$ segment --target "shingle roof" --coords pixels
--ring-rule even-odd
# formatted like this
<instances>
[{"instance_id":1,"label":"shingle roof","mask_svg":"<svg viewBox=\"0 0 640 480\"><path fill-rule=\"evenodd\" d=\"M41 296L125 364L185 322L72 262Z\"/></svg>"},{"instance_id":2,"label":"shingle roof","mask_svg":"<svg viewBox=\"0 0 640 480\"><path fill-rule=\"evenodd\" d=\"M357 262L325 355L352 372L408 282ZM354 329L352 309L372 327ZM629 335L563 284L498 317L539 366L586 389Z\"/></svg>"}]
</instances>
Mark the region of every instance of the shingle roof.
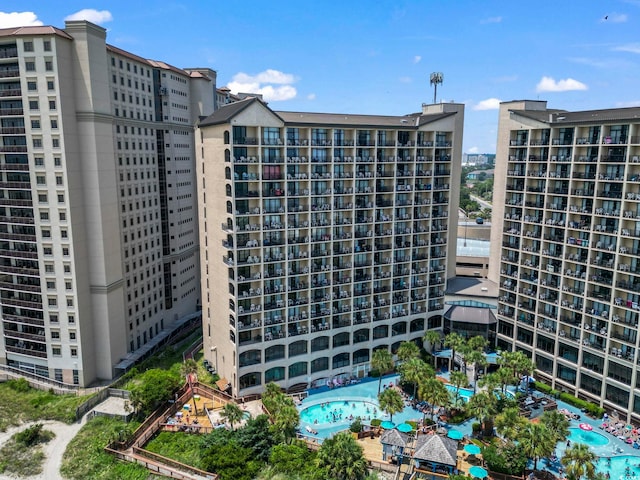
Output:
<instances>
[{"instance_id":1,"label":"shingle roof","mask_svg":"<svg viewBox=\"0 0 640 480\"><path fill-rule=\"evenodd\" d=\"M440 464L453 466L457 466L457 441L438 435L419 435L417 439L415 452L413 458L420 460L434 462Z\"/></svg>"},{"instance_id":2,"label":"shingle roof","mask_svg":"<svg viewBox=\"0 0 640 480\"><path fill-rule=\"evenodd\" d=\"M321 124L329 126L360 127L358 128L368 127L377 128L375 127L397 128L401 129L414 128L455 114L455 112L429 115L414 114L401 116L394 116L351 114L329 113L297 112L293 112L277 111L276 113L287 123L297 125L316 125Z\"/></svg>"},{"instance_id":3,"label":"shingle roof","mask_svg":"<svg viewBox=\"0 0 640 480\"><path fill-rule=\"evenodd\" d=\"M409 437L407 434L400 432L395 428L390 430L386 430L382 435L380 439L380 443L395 446L404 447L408 444Z\"/></svg>"},{"instance_id":4,"label":"shingle roof","mask_svg":"<svg viewBox=\"0 0 640 480\"><path fill-rule=\"evenodd\" d=\"M455 322L462 322L486 325L497 323L497 320L490 308L482 308L454 305L444 314L445 318Z\"/></svg>"},{"instance_id":5,"label":"shingle roof","mask_svg":"<svg viewBox=\"0 0 640 480\"><path fill-rule=\"evenodd\" d=\"M608 122L629 120L640 121L640 107L630 107L626 108L622 108L571 112L563 110L552 109L542 110L511 110L516 114L552 125L557 126L564 124L583 123L595 123L599 124Z\"/></svg>"},{"instance_id":6,"label":"shingle roof","mask_svg":"<svg viewBox=\"0 0 640 480\"><path fill-rule=\"evenodd\" d=\"M229 123L232 118L241 112L252 104L256 102L262 103L267 108L265 104L258 97L249 97L245 99L220 106L215 112L204 119L199 123L199 127Z\"/></svg>"},{"instance_id":7,"label":"shingle roof","mask_svg":"<svg viewBox=\"0 0 640 480\"><path fill-rule=\"evenodd\" d=\"M51 34L60 36L69 39L74 39L68 33L58 28L51 26L24 26L18 27L0 29L0 37L11 36L19 36L42 35Z\"/></svg>"}]
</instances>

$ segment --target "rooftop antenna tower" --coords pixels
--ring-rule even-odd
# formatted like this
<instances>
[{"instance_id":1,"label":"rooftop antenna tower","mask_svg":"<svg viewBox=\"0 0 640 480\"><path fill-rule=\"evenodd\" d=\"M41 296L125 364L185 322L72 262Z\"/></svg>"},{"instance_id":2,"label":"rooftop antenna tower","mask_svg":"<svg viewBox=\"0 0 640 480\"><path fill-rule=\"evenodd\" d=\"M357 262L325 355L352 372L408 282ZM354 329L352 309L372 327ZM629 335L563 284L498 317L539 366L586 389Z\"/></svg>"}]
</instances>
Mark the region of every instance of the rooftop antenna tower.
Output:
<instances>
[{"instance_id":1,"label":"rooftop antenna tower","mask_svg":"<svg viewBox=\"0 0 640 480\"><path fill-rule=\"evenodd\" d=\"M443 84L443 73L439 72L434 72L430 74L430 85L434 85L434 94L433 103L436 104L437 90L437 85L439 84Z\"/></svg>"}]
</instances>

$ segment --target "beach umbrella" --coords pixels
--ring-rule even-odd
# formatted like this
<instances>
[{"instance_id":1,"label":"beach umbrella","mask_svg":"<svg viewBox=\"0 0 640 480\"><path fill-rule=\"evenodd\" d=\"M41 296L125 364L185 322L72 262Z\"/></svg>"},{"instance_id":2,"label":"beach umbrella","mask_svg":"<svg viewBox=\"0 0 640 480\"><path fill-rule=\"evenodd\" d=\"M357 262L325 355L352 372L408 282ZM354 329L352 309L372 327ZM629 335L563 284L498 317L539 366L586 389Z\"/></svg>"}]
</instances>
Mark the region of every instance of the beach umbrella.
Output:
<instances>
[{"instance_id":1,"label":"beach umbrella","mask_svg":"<svg viewBox=\"0 0 640 480\"><path fill-rule=\"evenodd\" d=\"M472 466L469 470L469 474L473 477L481 479L485 478L488 474L487 470L479 466Z\"/></svg>"},{"instance_id":2,"label":"beach umbrella","mask_svg":"<svg viewBox=\"0 0 640 480\"><path fill-rule=\"evenodd\" d=\"M410 424L404 423L402 423L396 427L398 431L405 433L411 432L413 429L413 428Z\"/></svg>"},{"instance_id":3,"label":"beach umbrella","mask_svg":"<svg viewBox=\"0 0 640 480\"><path fill-rule=\"evenodd\" d=\"M464 437L463 436L462 432L459 431L454 429L450 429L452 430L449 430L447 436L452 439L456 440L460 440Z\"/></svg>"},{"instance_id":4,"label":"beach umbrella","mask_svg":"<svg viewBox=\"0 0 640 480\"><path fill-rule=\"evenodd\" d=\"M380 425L383 429L388 430L395 428L395 424L393 422L389 421L382 421Z\"/></svg>"},{"instance_id":5,"label":"beach umbrella","mask_svg":"<svg viewBox=\"0 0 640 480\"><path fill-rule=\"evenodd\" d=\"M477 445L471 444L469 444L464 447L464 451L471 455L476 455L480 454L481 450Z\"/></svg>"}]
</instances>

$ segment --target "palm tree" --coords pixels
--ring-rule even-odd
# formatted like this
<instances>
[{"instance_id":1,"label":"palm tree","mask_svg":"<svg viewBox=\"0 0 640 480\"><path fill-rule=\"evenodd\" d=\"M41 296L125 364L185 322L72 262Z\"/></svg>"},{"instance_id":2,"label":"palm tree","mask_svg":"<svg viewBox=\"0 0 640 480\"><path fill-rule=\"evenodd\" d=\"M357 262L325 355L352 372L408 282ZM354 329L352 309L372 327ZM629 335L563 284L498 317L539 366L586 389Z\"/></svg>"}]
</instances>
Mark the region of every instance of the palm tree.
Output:
<instances>
[{"instance_id":1,"label":"palm tree","mask_svg":"<svg viewBox=\"0 0 640 480\"><path fill-rule=\"evenodd\" d=\"M398 359L404 362L408 361L409 359L416 358L420 358L420 349L414 342L410 341L405 341L400 344L397 353Z\"/></svg>"},{"instance_id":2,"label":"palm tree","mask_svg":"<svg viewBox=\"0 0 640 480\"><path fill-rule=\"evenodd\" d=\"M464 338L456 333L455 332L448 334L445 338L444 345L452 349L449 369L451 372L455 356L456 351L459 351L463 349L466 343Z\"/></svg>"},{"instance_id":3,"label":"palm tree","mask_svg":"<svg viewBox=\"0 0 640 480\"><path fill-rule=\"evenodd\" d=\"M220 415L224 418L230 423L232 430L234 430L234 425L242 420L244 413L242 409L234 402L227 402L224 406Z\"/></svg>"},{"instance_id":4,"label":"palm tree","mask_svg":"<svg viewBox=\"0 0 640 480\"><path fill-rule=\"evenodd\" d=\"M467 412L478 419L482 423L484 436L491 436L493 433L493 419L497 411L497 398L493 393L483 392L479 392L470 398L467 404Z\"/></svg>"},{"instance_id":5,"label":"palm tree","mask_svg":"<svg viewBox=\"0 0 640 480\"><path fill-rule=\"evenodd\" d=\"M527 420L519 415L519 411L517 407L504 409L495 419L495 426L497 433L504 437L506 439L510 441L516 440L520 431L527 425Z\"/></svg>"},{"instance_id":6,"label":"palm tree","mask_svg":"<svg viewBox=\"0 0 640 480\"><path fill-rule=\"evenodd\" d=\"M435 345L441 341L441 335L440 331L436 330L427 330L423 336L423 343L429 344L429 353L431 354L434 364L435 369L435 354L434 356Z\"/></svg>"},{"instance_id":7,"label":"palm tree","mask_svg":"<svg viewBox=\"0 0 640 480\"><path fill-rule=\"evenodd\" d=\"M390 415L390 420L393 421L393 414L401 412L404 410L404 402L400 393L396 389L392 388L388 388L378 394L378 402L381 409Z\"/></svg>"},{"instance_id":8,"label":"palm tree","mask_svg":"<svg viewBox=\"0 0 640 480\"><path fill-rule=\"evenodd\" d=\"M561 459L561 463L565 466L568 480L579 480L584 477L590 480L594 479L596 475L595 468L595 464L598 458L590 449L587 445L580 443L575 443L566 449Z\"/></svg>"},{"instance_id":9,"label":"palm tree","mask_svg":"<svg viewBox=\"0 0 640 480\"><path fill-rule=\"evenodd\" d=\"M450 393L442 382L435 378L427 378L420 382L419 381L418 390L419 398L425 401L431 405L432 413L432 418L435 422L435 407L442 407L446 406L450 403L451 399Z\"/></svg>"},{"instance_id":10,"label":"palm tree","mask_svg":"<svg viewBox=\"0 0 640 480\"><path fill-rule=\"evenodd\" d=\"M380 393L381 387L381 383L383 374L387 372L393 368L394 364L392 356L390 352L385 348L379 348L373 352L371 363L372 369L376 370L379 374L379 379L378 394Z\"/></svg>"},{"instance_id":11,"label":"palm tree","mask_svg":"<svg viewBox=\"0 0 640 480\"><path fill-rule=\"evenodd\" d=\"M474 371L473 380L474 380L473 384L474 394L476 393L478 377L478 373L480 368L485 368L488 364L485 356L483 352L476 350L472 350L466 355L465 359L467 363L474 365Z\"/></svg>"},{"instance_id":12,"label":"palm tree","mask_svg":"<svg viewBox=\"0 0 640 480\"><path fill-rule=\"evenodd\" d=\"M415 399L418 382L427 377L434 377L435 373L432 367L418 358L411 358L399 366L398 369L400 371L401 381L413 384L413 396Z\"/></svg>"},{"instance_id":13,"label":"palm tree","mask_svg":"<svg viewBox=\"0 0 640 480\"><path fill-rule=\"evenodd\" d=\"M197 380L196 375L198 370L198 366L196 361L191 358L184 361L180 368L181 374L186 380L189 386L194 407L194 414L197 415L197 405L195 401L192 383L195 380Z\"/></svg>"},{"instance_id":14,"label":"palm tree","mask_svg":"<svg viewBox=\"0 0 640 480\"><path fill-rule=\"evenodd\" d=\"M300 419L298 410L293 402L285 404L280 408L274 418L273 425L273 431L283 439L280 443L286 443L295 437L295 430L299 423Z\"/></svg>"},{"instance_id":15,"label":"palm tree","mask_svg":"<svg viewBox=\"0 0 640 480\"><path fill-rule=\"evenodd\" d=\"M555 451L556 445L553 433L548 430L542 423L534 423L528 422L525 427L520 433L518 438L519 442L523 449L525 455L534 460L534 470L537 470L537 462L539 458L549 456Z\"/></svg>"},{"instance_id":16,"label":"palm tree","mask_svg":"<svg viewBox=\"0 0 640 480\"><path fill-rule=\"evenodd\" d=\"M540 418L540 422L554 435L556 444L557 443L565 440L569 434L569 422L565 415L556 410L544 412Z\"/></svg>"},{"instance_id":17,"label":"palm tree","mask_svg":"<svg viewBox=\"0 0 640 480\"><path fill-rule=\"evenodd\" d=\"M511 372L514 383L516 387L520 379L521 375L529 375L533 372L534 368L533 362L521 351L516 351L514 352L502 352L498 361L501 366L510 370Z\"/></svg>"},{"instance_id":18,"label":"palm tree","mask_svg":"<svg viewBox=\"0 0 640 480\"><path fill-rule=\"evenodd\" d=\"M461 387L468 385L468 377L463 372L459 371L452 371L450 375L450 380L451 384L455 386L454 403L458 403L457 402L460 396L459 393Z\"/></svg>"},{"instance_id":19,"label":"palm tree","mask_svg":"<svg viewBox=\"0 0 640 480\"><path fill-rule=\"evenodd\" d=\"M368 473L367 463L364 457L362 448L349 433L341 432L330 438L325 440L319 450L316 458L317 466L325 471L328 479L361 480L365 479Z\"/></svg>"}]
</instances>

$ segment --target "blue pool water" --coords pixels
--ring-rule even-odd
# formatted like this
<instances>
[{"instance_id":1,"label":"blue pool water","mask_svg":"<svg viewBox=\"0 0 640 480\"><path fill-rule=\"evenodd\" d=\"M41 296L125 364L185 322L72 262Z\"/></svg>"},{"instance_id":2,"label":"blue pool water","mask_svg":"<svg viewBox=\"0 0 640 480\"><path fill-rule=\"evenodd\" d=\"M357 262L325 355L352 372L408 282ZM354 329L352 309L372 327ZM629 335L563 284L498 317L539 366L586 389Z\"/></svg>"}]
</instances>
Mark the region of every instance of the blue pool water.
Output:
<instances>
[{"instance_id":1,"label":"blue pool water","mask_svg":"<svg viewBox=\"0 0 640 480\"><path fill-rule=\"evenodd\" d=\"M354 400L352 401L347 400L343 401L338 401L324 402L307 407L300 411L300 421L319 427L325 426L328 424L350 424L356 417L360 417L364 422L368 422L374 418L382 418L383 414L376 403L366 401Z\"/></svg>"},{"instance_id":2,"label":"blue pool water","mask_svg":"<svg viewBox=\"0 0 640 480\"><path fill-rule=\"evenodd\" d=\"M473 395L474 393L472 389L460 388L458 392L465 402L469 400ZM445 384L446 387L452 395L455 395L456 387L450 384ZM508 397L513 398L513 393L507 390L506 394ZM496 395L500 395L502 393L496 390Z\"/></svg>"},{"instance_id":3,"label":"blue pool water","mask_svg":"<svg viewBox=\"0 0 640 480\"><path fill-rule=\"evenodd\" d=\"M597 464L597 470L602 473L609 473L611 480L631 480L640 478L640 457L628 455L622 455L624 456L606 457L601 457Z\"/></svg>"},{"instance_id":4,"label":"blue pool water","mask_svg":"<svg viewBox=\"0 0 640 480\"><path fill-rule=\"evenodd\" d=\"M579 428L569 428L569 434L568 438L571 442L576 443L583 443L591 447L600 447L606 445L610 442L607 437L597 432L593 431L586 431Z\"/></svg>"}]
</instances>

